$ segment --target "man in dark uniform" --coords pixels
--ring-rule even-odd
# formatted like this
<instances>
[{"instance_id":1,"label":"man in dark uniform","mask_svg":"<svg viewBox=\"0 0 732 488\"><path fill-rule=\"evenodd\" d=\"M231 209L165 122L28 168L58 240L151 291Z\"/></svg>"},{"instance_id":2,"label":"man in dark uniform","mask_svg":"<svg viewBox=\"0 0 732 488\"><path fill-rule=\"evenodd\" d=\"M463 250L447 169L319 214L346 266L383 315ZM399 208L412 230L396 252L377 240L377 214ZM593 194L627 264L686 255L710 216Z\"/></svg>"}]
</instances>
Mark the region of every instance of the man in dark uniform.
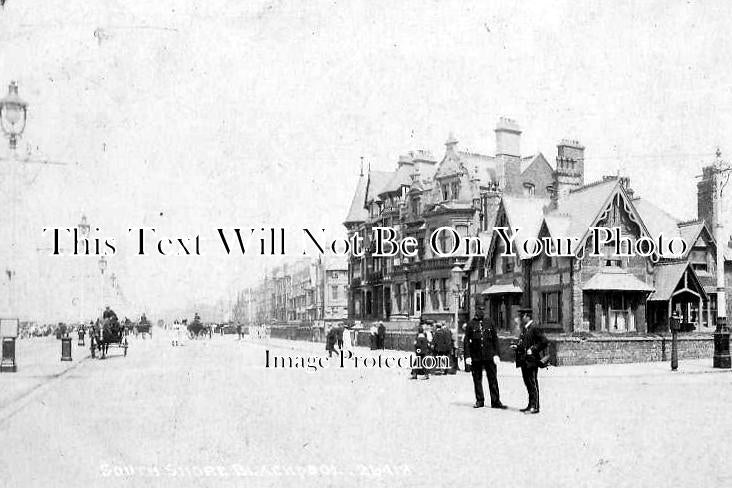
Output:
<instances>
[{"instance_id":1,"label":"man in dark uniform","mask_svg":"<svg viewBox=\"0 0 732 488\"><path fill-rule=\"evenodd\" d=\"M465 355L471 366L476 401L474 408L484 407L484 394L482 384L482 373L485 369L488 382L492 408L503 409L507 408L500 400L499 388L497 378L497 365L500 361L499 354L499 345L498 338L494 324L490 319L484 316L484 308L479 306L474 317L466 327L466 346L468 350Z\"/></svg>"},{"instance_id":2,"label":"man in dark uniform","mask_svg":"<svg viewBox=\"0 0 732 488\"><path fill-rule=\"evenodd\" d=\"M521 367L522 375L528 394L528 406L520 411L531 414L538 414L540 410L538 378L538 370L541 359L541 355L548 345L548 341L545 336L543 331L536 325L532 319L532 310L529 308L523 308L519 310L521 331L516 349L516 367Z\"/></svg>"}]
</instances>

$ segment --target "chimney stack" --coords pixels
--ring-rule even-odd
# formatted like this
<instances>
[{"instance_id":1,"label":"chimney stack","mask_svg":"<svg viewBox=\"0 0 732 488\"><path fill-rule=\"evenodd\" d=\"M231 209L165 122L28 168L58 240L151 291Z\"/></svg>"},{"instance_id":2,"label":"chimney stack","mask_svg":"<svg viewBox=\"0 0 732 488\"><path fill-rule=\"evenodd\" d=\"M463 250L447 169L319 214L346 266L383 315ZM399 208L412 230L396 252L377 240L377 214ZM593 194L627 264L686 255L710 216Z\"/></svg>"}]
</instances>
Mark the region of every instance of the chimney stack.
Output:
<instances>
[{"instance_id":1,"label":"chimney stack","mask_svg":"<svg viewBox=\"0 0 732 488\"><path fill-rule=\"evenodd\" d=\"M520 139L521 131L516 121L502 116L499 120L495 129L496 141L496 156L508 156L518 158L521 156L520 147Z\"/></svg>"},{"instance_id":2,"label":"chimney stack","mask_svg":"<svg viewBox=\"0 0 732 488\"><path fill-rule=\"evenodd\" d=\"M501 117L499 120L495 129L496 141L496 157L499 162L498 166L503 189L508 195L521 194L523 191L521 183L521 164L520 139L521 131L517 123L512 119Z\"/></svg>"},{"instance_id":3,"label":"chimney stack","mask_svg":"<svg viewBox=\"0 0 732 488\"><path fill-rule=\"evenodd\" d=\"M557 146L556 168L554 174L552 201L552 208L557 208L562 199L566 197L571 189L580 187L584 185L584 151L585 147L575 140L563 139Z\"/></svg>"},{"instance_id":4,"label":"chimney stack","mask_svg":"<svg viewBox=\"0 0 732 488\"><path fill-rule=\"evenodd\" d=\"M715 169L713 165L703 167L701 180L697 184L697 216L699 220L704 220L713 233L714 231L717 219L716 211L718 194L715 190Z\"/></svg>"}]
</instances>

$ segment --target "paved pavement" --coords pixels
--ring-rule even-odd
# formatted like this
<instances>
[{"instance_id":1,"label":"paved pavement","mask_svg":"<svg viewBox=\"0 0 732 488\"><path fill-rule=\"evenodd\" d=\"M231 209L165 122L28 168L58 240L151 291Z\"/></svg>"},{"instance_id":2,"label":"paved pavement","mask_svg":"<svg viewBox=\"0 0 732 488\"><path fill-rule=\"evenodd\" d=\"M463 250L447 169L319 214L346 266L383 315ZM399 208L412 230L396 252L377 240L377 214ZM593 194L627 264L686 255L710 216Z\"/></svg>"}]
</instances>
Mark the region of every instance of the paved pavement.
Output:
<instances>
[{"instance_id":1,"label":"paved pavement","mask_svg":"<svg viewBox=\"0 0 732 488\"><path fill-rule=\"evenodd\" d=\"M73 363L60 363L60 344L54 340L25 341L19 344L20 372L0 375L0 486L491 486L732 486L732 465L728 462L731 433L732 373L715 371L702 361L681 361L679 372L671 373L666 364L565 367L541 371L542 413L530 417L517 412L527 401L518 371L508 363L499 368L502 397L510 410L472 409L472 385L468 374L411 381L407 369L341 367L335 359L330 367L313 371L265 367L265 355L323 356L323 345L277 340L264 345L228 336L189 342L174 349L159 333L154 340L133 340L127 358L115 349L107 360L85 359L86 351L74 351ZM354 354L368 361L375 353L358 347ZM402 357L402 352L386 351L384 357Z\"/></svg>"}]
</instances>

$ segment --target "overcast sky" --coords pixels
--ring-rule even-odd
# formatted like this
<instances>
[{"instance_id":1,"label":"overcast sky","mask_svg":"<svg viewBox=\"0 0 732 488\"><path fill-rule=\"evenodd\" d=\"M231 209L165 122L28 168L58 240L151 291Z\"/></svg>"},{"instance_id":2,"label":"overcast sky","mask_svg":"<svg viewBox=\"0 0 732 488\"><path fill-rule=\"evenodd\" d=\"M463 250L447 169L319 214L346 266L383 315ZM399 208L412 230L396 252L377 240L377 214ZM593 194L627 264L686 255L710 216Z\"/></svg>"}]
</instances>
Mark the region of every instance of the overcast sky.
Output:
<instances>
[{"instance_id":1,"label":"overcast sky","mask_svg":"<svg viewBox=\"0 0 732 488\"><path fill-rule=\"evenodd\" d=\"M9 259L9 162L2 161L3 268L15 268L17 310L22 317L76 317L81 297L91 308L101 301L96 257L74 260L43 256L51 242L39 233L44 226L74 226L83 211L103 237L116 237L119 249L109 263L133 309L155 311L232 296L234 290L253 282L269 259L225 257L215 239L217 226L323 227L340 232L364 156L374 169L392 169L400 153L425 147L441 158L448 133L453 131L463 149L493 154L495 122L500 115L515 118L523 129L522 150L526 156L540 150L553 162L560 138L575 138L586 145L587 182L621 170L630 176L635 191L679 217L696 217L696 176L720 146L725 156L732 154L732 66L729 62L732 4L725 2L576 2L400 2L392 1L338 2L145 1L9 0L0 14L0 86L17 79L21 95L31 106L19 153L76 164L65 166L24 165L18 169L17 239L20 249ZM170 237L201 235L202 257L136 258L127 245L126 228L153 225ZM3 297L7 296L7 276L3 276Z\"/></svg>"}]
</instances>

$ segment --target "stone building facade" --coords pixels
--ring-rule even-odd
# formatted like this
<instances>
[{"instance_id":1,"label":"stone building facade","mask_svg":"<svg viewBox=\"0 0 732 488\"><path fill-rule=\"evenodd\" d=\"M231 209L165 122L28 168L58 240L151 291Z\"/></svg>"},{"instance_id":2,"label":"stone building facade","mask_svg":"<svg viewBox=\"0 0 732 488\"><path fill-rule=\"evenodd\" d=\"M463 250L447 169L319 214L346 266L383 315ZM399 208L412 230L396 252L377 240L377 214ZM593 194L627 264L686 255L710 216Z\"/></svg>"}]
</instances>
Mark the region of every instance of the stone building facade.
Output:
<instances>
[{"instance_id":1,"label":"stone building facade","mask_svg":"<svg viewBox=\"0 0 732 488\"><path fill-rule=\"evenodd\" d=\"M321 256L317 258L305 258L286 263L268 270L257 285L239 292L234 307L236 320L241 323L264 324L287 323L312 326L321 325L325 322L342 321L347 318L347 284L348 266L346 258L333 256Z\"/></svg>"}]
</instances>

